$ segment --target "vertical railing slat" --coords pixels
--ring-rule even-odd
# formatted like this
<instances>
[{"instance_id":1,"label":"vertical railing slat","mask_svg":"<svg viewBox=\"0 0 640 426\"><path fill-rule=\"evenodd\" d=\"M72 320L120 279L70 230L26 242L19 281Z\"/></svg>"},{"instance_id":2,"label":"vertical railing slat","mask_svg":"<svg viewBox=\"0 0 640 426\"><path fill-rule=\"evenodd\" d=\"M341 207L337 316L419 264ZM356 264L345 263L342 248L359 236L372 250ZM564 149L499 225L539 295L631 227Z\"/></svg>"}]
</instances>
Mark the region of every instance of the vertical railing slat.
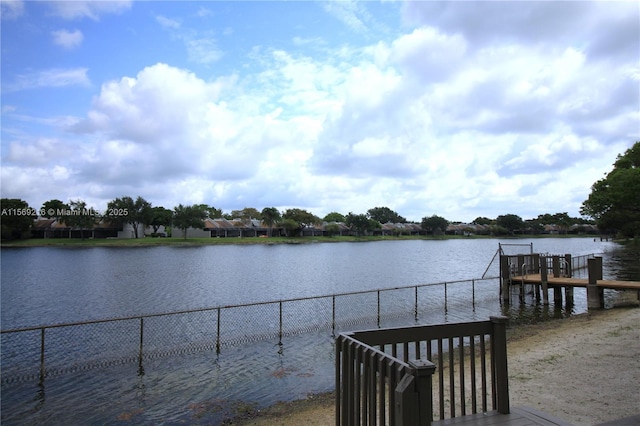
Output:
<instances>
[{"instance_id":1,"label":"vertical railing slat","mask_svg":"<svg viewBox=\"0 0 640 426\"><path fill-rule=\"evenodd\" d=\"M466 415L465 387L465 368L464 345L464 337L459 335L459 358L460 370L459 374L460 388L460 402L461 414L462 416Z\"/></svg>"},{"instance_id":2,"label":"vertical railing slat","mask_svg":"<svg viewBox=\"0 0 640 426\"><path fill-rule=\"evenodd\" d=\"M486 342L486 336L482 334L480 342L481 366L481 378L482 400L482 411L485 412L488 410L487 395L487 386L486 351L485 340Z\"/></svg>"},{"instance_id":3,"label":"vertical railing slat","mask_svg":"<svg viewBox=\"0 0 640 426\"><path fill-rule=\"evenodd\" d=\"M370 392L369 415L369 425L376 426L377 422L377 398L378 394L376 377L377 369L377 354L374 352L372 352L370 358L370 379L369 379L371 386Z\"/></svg>"},{"instance_id":4,"label":"vertical railing slat","mask_svg":"<svg viewBox=\"0 0 640 426\"><path fill-rule=\"evenodd\" d=\"M450 406L450 410L451 418L455 418L455 400L455 373L454 354L453 337L449 337L448 340L449 367L449 384Z\"/></svg>"},{"instance_id":5,"label":"vertical railing slat","mask_svg":"<svg viewBox=\"0 0 640 426\"><path fill-rule=\"evenodd\" d=\"M386 368L386 358L380 357L378 361L378 368L379 390L378 409L379 417L381 420L381 425L386 425L386 394L385 374Z\"/></svg>"},{"instance_id":6,"label":"vertical railing slat","mask_svg":"<svg viewBox=\"0 0 640 426\"><path fill-rule=\"evenodd\" d=\"M439 412L441 420L445 418L444 393L444 371L443 367L444 363L443 344L443 339L437 339L438 353L438 365L439 387Z\"/></svg>"},{"instance_id":7,"label":"vertical railing slat","mask_svg":"<svg viewBox=\"0 0 640 426\"><path fill-rule=\"evenodd\" d=\"M472 413L475 414L477 413L477 406L476 373L476 365L475 336L470 336L470 350L469 348L470 356L470 363L471 385Z\"/></svg>"}]
</instances>

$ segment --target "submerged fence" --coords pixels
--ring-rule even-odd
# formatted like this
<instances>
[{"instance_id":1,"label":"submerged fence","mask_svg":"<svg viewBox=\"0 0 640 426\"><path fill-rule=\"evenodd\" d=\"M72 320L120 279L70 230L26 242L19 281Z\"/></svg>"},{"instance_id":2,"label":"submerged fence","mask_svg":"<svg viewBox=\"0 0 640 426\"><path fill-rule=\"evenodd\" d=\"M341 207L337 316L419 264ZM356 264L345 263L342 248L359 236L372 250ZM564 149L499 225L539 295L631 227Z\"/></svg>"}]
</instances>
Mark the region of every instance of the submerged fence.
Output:
<instances>
[{"instance_id":1,"label":"submerged fence","mask_svg":"<svg viewBox=\"0 0 640 426\"><path fill-rule=\"evenodd\" d=\"M281 345L284 337L319 330L331 330L332 334L360 324L388 325L397 320L411 321L418 325L431 312L453 309L474 309L478 297L496 300L498 293L497 277L427 284L283 300L117 318L13 329L1 331L2 361L2 383L36 380L62 374L137 362L139 374L144 374L145 361L161 357L206 351L213 351L219 355L224 347L274 339Z\"/></svg>"}]
</instances>

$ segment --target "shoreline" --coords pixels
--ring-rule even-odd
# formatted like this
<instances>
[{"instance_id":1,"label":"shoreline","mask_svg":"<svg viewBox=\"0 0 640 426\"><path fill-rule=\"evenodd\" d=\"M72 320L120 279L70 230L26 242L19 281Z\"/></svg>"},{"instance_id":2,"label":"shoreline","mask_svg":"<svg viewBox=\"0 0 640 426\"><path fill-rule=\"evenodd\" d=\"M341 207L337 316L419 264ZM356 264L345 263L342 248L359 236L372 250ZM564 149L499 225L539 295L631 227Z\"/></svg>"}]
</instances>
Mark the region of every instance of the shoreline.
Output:
<instances>
[{"instance_id":1,"label":"shoreline","mask_svg":"<svg viewBox=\"0 0 640 426\"><path fill-rule=\"evenodd\" d=\"M83 239L29 239L0 243L0 248L55 247L143 247L170 246L191 246L260 244L265 245L294 244L333 243L350 242L355 243L385 241L406 241L417 240L434 241L456 239L468 240L481 239L489 239L512 240L516 239L577 238L589 238L599 239L600 235L580 234L551 235L547 234L532 235L509 236L473 235L469 236L453 235L425 236L372 236L360 237L352 236L312 237L265 237L192 238L152 237L136 238Z\"/></svg>"},{"instance_id":2,"label":"shoreline","mask_svg":"<svg viewBox=\"0 0 640 426\"><path fill-rule=\"evenodd\" d=\"M511 407L528 406L577 425L592 425L640 414L636 398L640 391L640 307L619 307L531 324L510 326L507 332L507 340L510 398ZM330 393L310 395L305 399L279 403L234 420L232 424L261 426L272 425L292 426L300 424L315 425L333 425L335 421L334 394Z\"/></svg>"}]
</instances>

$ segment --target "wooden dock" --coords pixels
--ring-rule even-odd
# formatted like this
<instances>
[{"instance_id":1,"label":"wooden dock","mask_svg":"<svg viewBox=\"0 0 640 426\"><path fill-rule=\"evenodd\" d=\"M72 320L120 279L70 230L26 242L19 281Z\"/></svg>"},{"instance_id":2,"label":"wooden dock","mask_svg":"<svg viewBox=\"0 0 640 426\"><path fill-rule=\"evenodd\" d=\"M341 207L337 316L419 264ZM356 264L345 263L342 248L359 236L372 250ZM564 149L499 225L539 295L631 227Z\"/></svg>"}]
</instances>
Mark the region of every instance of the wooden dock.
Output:
<instances>
[{"instance_id":1,"label":"wooden dock","mask_svg":"<svg viewBox=\"0 0 640 426\"><path fill-rule=\"evenodd\" d=\"M451 426L455 425L474 426L565 426L571 426L571 424L555 417L528 407L519 407L511 409L510 414L501 414L494 411L485 413L480 413L433 422L432 426Z\"/></svg>"},{"instance_id":2,"label":"wooden dock","mask_svg":"<svg viewBox=\"0 0 640 426\"><path fill-rule=\"evenodd\" d=\"M604 290L609 289L621 291L636 291L640 302L640 282L636 281L608 280L603 280L603 272L602 257L596 256L588 257L585 267L588 271L588 279L573 278L574 268L571 254L549 256L535 253L510 256L500 255L500 262L501 294L504 302L509 303L510 288L514 286L520 286L520 301L524 302L525 285L533 285L536 299L540 299L540 291L545 305L549 303L547 290L552 288L556 307L562 304L562 289L564 289L567 307L573 305L573 291L575 287L585 288L587 292L587 303L588 309L604 309Z\"/></svg>"},{"instance_id":3,"label":"wooden dock","mask_svg":"<svg viewBox=\"0 0 640 426\"><path fill-rule=\"evenodd\" d=\"M640 291L640 282L636 281L601 280L600 280L596 280L596 286L602 289L625 290L635 290ZM550 287L580 287L585 288L589 285L589 280L585 279L566 277L547 277L547 285ZM524 276L513 276L511 279L514 284L522 283L527 284L541 285L543 281L541 274L528 274Z\"/></svg>"}]
</instances>

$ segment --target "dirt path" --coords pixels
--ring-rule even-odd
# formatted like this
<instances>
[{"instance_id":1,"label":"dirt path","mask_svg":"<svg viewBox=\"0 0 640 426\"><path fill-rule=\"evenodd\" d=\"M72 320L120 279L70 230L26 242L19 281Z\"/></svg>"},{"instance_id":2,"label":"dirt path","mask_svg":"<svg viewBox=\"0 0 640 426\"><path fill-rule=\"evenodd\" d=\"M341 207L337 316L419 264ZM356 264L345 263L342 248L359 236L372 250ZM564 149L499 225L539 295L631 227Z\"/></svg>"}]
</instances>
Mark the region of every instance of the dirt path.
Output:
<instances>
[{"instance_id":1,"label":"dirt path","mask_svg":"<svg viewBox=\"0 0 640 426\"><path fill-rule=\"evenodd\" d=\"M640 308L619 308L530 326L521 326L509 331L508 343L510 399L512 406L528 406L550 414L577 425L590 425L640 414ZM246 425L334 425L334 396L327 394L289 403L278 404L264 411L260 417L240 423Z\"/></svg>"}]
</instances>

